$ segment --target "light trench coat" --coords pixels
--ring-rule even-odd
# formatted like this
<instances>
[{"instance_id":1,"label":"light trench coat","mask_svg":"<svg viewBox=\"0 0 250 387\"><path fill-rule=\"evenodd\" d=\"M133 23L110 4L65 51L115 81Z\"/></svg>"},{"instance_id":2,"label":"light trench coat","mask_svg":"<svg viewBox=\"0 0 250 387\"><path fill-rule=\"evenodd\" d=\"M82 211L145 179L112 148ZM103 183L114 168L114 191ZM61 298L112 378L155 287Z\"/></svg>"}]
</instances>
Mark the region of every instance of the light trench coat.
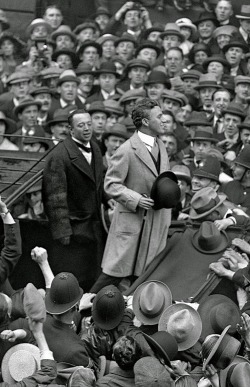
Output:
<instances>
[{"instance_id":1,"label":"light trench coat","mask_svg":"<svg viewBox=\"0 0 250 387\"><path fill-rule=\"evenodd\" d=\"M118 202L115 209L109 232L102 262L102 269L105 274L117 277L124 277L132 275L138 276L143 273L154 257L164 249L167 241L168 230L171 220L171 210L167 209L155 210L151 209L147 211L146 217L142 233L141 232L145 210L137 206L143 193L150 197L152 186L158 175L156 167L148 150L136 132L131 138L121 145L112 158L112 164L108 170L105 179L104 186L106 193ZM167 153L164 145L158 138L157 140L159 146L160 168L160 173L170 169Z\"/></svg>"}]
</instances>

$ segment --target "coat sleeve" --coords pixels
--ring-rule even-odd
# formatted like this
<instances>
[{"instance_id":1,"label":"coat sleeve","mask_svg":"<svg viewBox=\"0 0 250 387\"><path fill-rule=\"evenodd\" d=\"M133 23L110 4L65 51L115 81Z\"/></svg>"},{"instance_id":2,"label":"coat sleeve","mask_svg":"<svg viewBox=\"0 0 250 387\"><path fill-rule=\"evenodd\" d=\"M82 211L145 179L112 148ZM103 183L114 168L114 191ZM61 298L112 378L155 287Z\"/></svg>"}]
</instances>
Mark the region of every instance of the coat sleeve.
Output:
<instances>
[{"instance_id":1,"label":"coat sleeve","mask_svg":"<svg viewBox=\"0 0 250 387\"><path fill-rule=\"evenodd\" d=\"M112 163L106 174L104 184L104 188L107 194L121 204L126 207L129 211L135 212L140 199L142 196L141 194L133 190L126 187L126 179L128 175L130 167L132 168L130 157L130 153L127 147L120 147L112 157Z\"/></svg>"},{"instance_id":2,"label":"coat sleeve","mask_svg":"<svg viewBox=\"0 0 250 387\"><path fill-rule=\"evenodd\" d=\"M1 252L0 267L0 282L2 285L12 272L22 253L21 240L20 230L18 220L15 224L4 224L4 235L5 237L4 242L4 246Z\"/></svg>"},{"instance_id":3,"label":"coat sleeve","mask_svg":"<svg viewBox=\"0 0 250 387\"><path fill-rule=\"evenodd\" d=\"M72 229L70 224L69 215L68 205L67 200L67 179L65 167L65 163L63 157L60 153L56 152L47 160L44 170L43 177L43 199L44 203L45 211L48 217L50 223L53 239L58 239L72 235Z\"/></svg>"}]
</instances>

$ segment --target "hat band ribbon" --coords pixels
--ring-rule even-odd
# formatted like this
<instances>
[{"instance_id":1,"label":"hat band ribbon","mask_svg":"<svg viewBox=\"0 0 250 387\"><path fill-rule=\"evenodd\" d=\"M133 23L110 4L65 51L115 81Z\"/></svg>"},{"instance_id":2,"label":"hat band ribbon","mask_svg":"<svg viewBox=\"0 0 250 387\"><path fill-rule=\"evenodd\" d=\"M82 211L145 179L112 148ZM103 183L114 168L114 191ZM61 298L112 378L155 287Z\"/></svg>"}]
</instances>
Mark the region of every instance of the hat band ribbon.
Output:
<instances>
[{"instance_id":1,"label":"hat band ribbon","mask_svg":"<svg viewBox=\"0 0 250 387\"><path fill-rule=\"evenodd\" d=\"M218 195L215 199L211 199L209 203L203 206L196 209L195 210L198 214L202 214L207 211L208 211L216 206L219 202L219 198Z\"/></svg>"},{"instance_id":2,"label":"hat band ribbon","mask_svg":"<svg viewBox=\"0 0 250 387\"><path fill-rule=\"evenodd\" d=\"M139 308L142 314L147 317L149 318L153 318L159 316L162 312L164 309L165 303L162 304L162 305L155 313L151 312L147 312L147 311L142 309L141 306L141 304Z\"/></svg>"}]
</instances>

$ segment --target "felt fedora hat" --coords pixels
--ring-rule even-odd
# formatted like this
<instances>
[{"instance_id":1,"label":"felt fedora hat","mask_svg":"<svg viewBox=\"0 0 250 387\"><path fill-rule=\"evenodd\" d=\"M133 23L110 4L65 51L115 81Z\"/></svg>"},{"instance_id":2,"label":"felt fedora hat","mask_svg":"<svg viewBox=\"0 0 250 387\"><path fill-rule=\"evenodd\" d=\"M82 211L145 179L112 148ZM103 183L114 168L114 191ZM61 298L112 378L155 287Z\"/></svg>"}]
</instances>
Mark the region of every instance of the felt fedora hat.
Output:
<instances>
[{"instance_id":1,"label":"felt fedora hat","mask_svg":"<svg viewBox=\"0 0 250 387\"><path fill-rule=\"evenodd\" d=\"M250 5L246 4L248 5L241 5L241 10L239 15L234 15L237 17L235 18L241 19L250 20Z\"/></svg>"},{"instance_id":2,"label":"felt fedora hat","mask_svg":"<svg viewBox=\"0 0 250 387\"><path fill-rule=\"evenodd\" d=\"M148 281L141 284L136 290L133 297L133 310L138 320L144 324L149 325L153 325L158 323L160 319L161 315L166 308L172 304L172 295L170 290L167 285L159 281Z\"/></svg>"},{"instance_id":3,"label":"felt fedora hat","mask_svg":"<svg viewBox=\"0 0 250 387\"><path fill-rule=\"evenodd\" d=\"M3 380L11 385L15 384L16 382L20 382L24 378L28 377L34 374L40 367L40 352L38 348L34 345L27 343L18 344L10 348L5 354L3 358L1 368L2 376Z\"/></svg>"},{"instance_id":4,"label":"felt fedora hat","mask_svg":"<svg viewBox=\"0 0 250 387\"><path fill-rule=\"evenodd\" d=\"M96 101L92 102L88 108L88 112L91 114L98 112L100 112L105 113L108 117L109 115L109 113L107 112L104 104L103 101Z\"/></svg>"},{"instance_id":5,"label":"felt fedora hat","mask_svg":"<svg viewBox=\"0 0 250 387\"><path fill-rule=\"evenodd\" d=\"M242 119L243 119L247 116L242 108L241 104L240 104L236 102L230 102L226 109L222 110L221 114L223 117L226 113L238 116L239 117Z\"/></svg>"},{"instance_id":6,"label":"felt fedora hat","mask_svg":"<svg viewBox=\"0 0 250 387\"><path fill-rule=\"evenodd\" d=\"M78 76L82 75L89 74L94 76L95 73L90 65L82 63L83 62L80 62L75 71L76 75Z\"/></svg>"},{"instance_id":7,"label":"felt fedora hat","mask_svg":"<svg viewBox=\"0 0 250 387\"><path fill-rule=\"evenodd\" d=\"M200 76L199 83L198 85L194 87L194 89L199 91L202 88L211 87L209 88L221 89L221 87L222 86L218 85L215 74L209 73L205 73L207 74L203 74Z\"/></svg>"},{"instance_id":8,"label":"felt fedora hat","mask_svg":"<svg viewBox=\"0 0 250 387\"><path fill-rule=\"evenodd\" d=\"M53 117L53 119L48 122L44 128L50 130L50 127L58 123L67 122L68 124L68 114L69 116L67 109L58 109L54 112Z\"/></svg>"},{"instance_id":9,"label":"felt fedora hat","mask_svg":"<svg viewBox=\"0 0 250 387\"><path fill-rule=\"evenodd\" d=\"M176 340L172 335L165 331L159 331L150 336L144 333L143 334L146 340L154 352L157 358L157 355L161 357L170 368L171 366L171 361L174 360L178 352L178 345Z\"/></svg>"},{"instance_id":10,"label":"felt fedora hat","mask_svg":"<svg viewBox=\"0 0 250 387\"><path fill-rule=\"evenodd\" d=\"M224 56L217 54L219 55L213 55L206 59L205 60L203 63L203 67L206 72L208 68L208 65L212 62L217 62L221 64L226 68L229 70L230 70L231 66Z\"/></svg>"},{"instance_id":11,"label":"felt fedora hat","mask_svg":"<svg viewBox=\"0 0 250 387\"><path fill-rule=\"evenodd\" d=\"M55 276L52 282L51 287L45 298L45 303L47 312L51 314L61 314L66 312L76 305L83 295L83 291L80 287L78 282L75 276L71 273L65 272L61 272Z\"/></svg>"},{"instance_id":12,"label":"felt fedora hat","mask_svg":"<svg viewBox=\"0 0 250 387\"><path fill-rule=\"evenodd\" d=\"M106 16L110 17L112 16L110 12L106 7L101 6L97 8L96 12L92 15L92 19L94 19L101 15L108 15Z\"/></svg>"},{"instance_id":13,"label":"felt fedora hat","mask_svg":"<svg viewBox=\"0 0 250 387\"><path fill-rule=\"evenodd\" d=\"M241 48L245 54L249 52L249 48L248 46L243 39L232 36L232 37L228 44L225 45L222 49L222 50L225 54L230 48L235 47Z\"/></svg>"},{"instance_id":14,"label":"felt fedora hat","mask_svg":"<svg viewBox=\"0 0 250 387\"><path fill-rule=\"evenodd\" d=\"M133 68L137 67L144 68L145 68L148 72L151 68L150 64L146 61L142 59L135 58L135 59L130 60L127 64L126 69L126 73L127 73Z\"/></svg>"},{"instance_id":15,"label":"felt fedora hat","mask_svg":"<svg viewBox=\"0 0 250 387\"><path fill-rule=\"evenodd\" d=\"M19 113L20 113L27 107L32 106L34 105L38 107L38 109L39 111L42 105L41 102L36 100L31 96L28 95L21 101L19 105L14 108L14 113L17 117Z\"/></svg>"},{"instance_id":16,"label":"felt fedora hat","mask_svg":"<svg viewBox=\"0 0 250 387\"><path fill-rule=\"evenodd\" d=\"M180 76L182 80L187 79L195 79L199 80L201 75L203 74L200 71L191 69L181 74Z\"/></svg>"},{"instance_id":17,"label":"felt fedora hat","mask_svg":"<svg viewBox=\"0 0 250 387\"><path fill-rule=\"evenodd\" d=\"M87 40L83 42L77 51L77 55L80 57L84 51L87 47L94 47L96 48L98 53L101 58L102 54L102 46L98 43L95 41L91 40Z\"/></svg>"},{"instance_id":18,"label":"felt fedora hat","mask_svg":"<svg viewBox=\"0 0 250 387\"><path fill-rule=\"evenodd\" d=\"M250 144L246 145L245 145L243 149L240 153L236 158L234 161L234 163L238 164L248 169L250 169Z\"/></svg>"},{"instance_id":19,"label":"felt fedora hat","mask_svg":"<svg viewBox=\"0 0 250 387\"><path fill-rule=\"evenodd\" d=\"M102 64L101 62L100 68L96 71L96 75L98 76L102 74L113 74L118 78L120 78L120 74L118 72L117 74L116 66L111 62L103 62Z\"/></svg>"},{"instance_id":20,"label":"felt fedora hat","mask_svg":"<svg viewBox=\"0 0 250 387\"><path fill-rule=\"evenodd\" d=\"M154 200L154 209L157 210L164 208L171 208L175 207L178 203L180 199L180 189L178 185L178 181L176 176L172 171L167 171L162 173L158 176L153 184L151 191L150 197Z\"/></svg>"},{"instance_id":21,"label":"felt fedora hat","mask_svg":"<svg viewBox=\"0 0 250 387\"><path fill-rule=\"evenodd\" d=\"M159 56L161 52L161 48L153 42L148 40L144 40L146 41L142 41L142 42L137 48L135 52L135 57L137 57L137 56L142 49L146 48L150 48L156 51L157 57Z\"/></svg>"},{"instance_id":22,"label":"felt fedora hat","mask_svg":"<svg viewBox=\"0 0 250 387\"><path fill-rule=\"evenodd\" d=\"M231 328L229 324L223 331L220 335L209 335L205 340L202 346L202 350L201 352L203 360L203 365L202 370L204 371L207 365L211 363L217 368L222 369L226 368L230 364L237 354L240 348L241 343L233 337L228 334L228 330Z\"/></svg>"},{"instance_id":23,"label":"felt fedora hat","mask_svg":"<svg viewBox=\"0 0 250 387\"><path fill-rule=\"evenodd\" d=\"M72 31L70 27L71 26L65 25L60 25L51 35L52 40L56 40L58 36L62 35L66 35L70 37L74 43L77 39L75 34Z\"/></svg>"},{"instance_id":24,"label":"felt fedora hat","mask_svg":"<svg viewBox=\"0 0 250 387\"><path fill-rule=\"evenodd\" d=\"M220 194L222 195L218 195L214 189L210 187L206 187L196 192L191 201L191 205L190 218L193 220L200 219L208 215L209 214L221 205L226 199L226 195Z\"/></svg>"},{"instance_id":25,"label":"felt fedora hat","mask_svg":"<svg viewBox=\"0 0 250 387\"><path fill-rule=\"evenodd\" d=\"M215 226L213 222L207 221L203 221L200 226L199 230L195 232L192 238L192 243L195 249L205 254L214 254L222 251L226 249L229 245L229 240L227 235L225 231L219 231L217 227Z\"/></svg>"},{"instance_id":26,"label":"felt fedora hat","mask_svg":"<svg viewBox=\"0 0 250 387\"><path fill-rule=\"evenodd\" d=\"M183 165L174 165L171 170L172 170L173 174L174 172L178 180L185 180L189 185L191 182L191 175L190 170L187 166Z\"/></svg>"},{"instance_id":27,"label":"felt fedora hat","mask_svg":"<svg viewBox=\"0 0 250 387\"><path fill-rule=\"evenodd\" d=\"M125 140L127 140L129 137L127 129L125 125L120 123L115 123L114 126L107 131L103 133L103 140L107 139L110 136L114 136L122 138Z\"/></svg>"},{"instance_id":28,"label":"felt fedora hat","mask_svg":"<svg viewBox=\"0 0 250 387\"><path fill-rule=\"evenodd\" d=\"M146 40L148 39L149 35L153 32L158 32L160 33L164 31L164 28L162 24L156 22L153 26L145 30L144 34L143 35L143 39Z\"/></svg>"},{"instance_id":29,"label":"felt fedora hat","mask_svg":"<svg viewBox=\"0 0 250 387\"><path fill-rule=\"evenodd\" d=\"M92 29L94 32L95 34L98 29L98 27L96 23L92 20L85 20L84 22L76 26L76 27L73 31L74 34L76 35L81 34L79 33L85 29Z\"/></svg>"},{"instance_id":30,"label":"felt fedora hat","mask_svg":"<svg viewBox=\"0 0 250 387\"><path fill-rule=\"evenodd\" d=\"M122 293L118 289L118 288L113 285L110 285L105 287L99 291L94 299L92 309L92 317L96 326L102 329L107 330L111 330L118 326L121 321L124 314L125 306L124 299Z\"/></svg>"},{"instance_id":31,"label":"felt fedora hat","mask_svg":"<svg viewBox=\"0 0 250 387\"><path fill-rule=\"evenodd\" d=\"M80 79L78 78L73 70L64 70L60 75L58 80L57 82L57 86L60 86L62 83L67 82L77 82L75 83L80 84Z\"/></svg>"},{"instance_id":32,"label":"felt fedora hat","mask_svg":"<svg viewBox=\"0 0 250 387\"><path fill-rule=\"evenodd\" d=\"M124 112L119 102L111 99L110 100L106 100L103 102L105 107L106 111L110 113L110 115L115 114L120 117L124 115Z\"/></svg>"},{"instance_id":33,"label":"felt fedora hat","mask_svg":"<svg viewBox=\"0 0 250 387\"><path fill-rule=\"evenodd\" d=\"M50 94L52 96L54 95L54 91L49 88L50 87L44 86L38 86L40 87L35 87L30 93L31 96L33 97L40 94Z\"/></svg>"},{"instance_id":34,"label":"felt fedora hat","mask_svg":"<svg viewBox=\"0 0 250 387\"><path fill-rule=\"evenodd\" d=\"M198 311L202 320L202 335L203 341L209 334L221 334L224 329L230 324L231 325L228 331L229 334L236 334L236 326L240 321L240 312L239 308L230 298L220 294L212 294L207 297L204 301L199 304Z\"/></svg>"},{"instance_id":35,"label":"felt fedora hat","mask_svg":"<svg viewBox=\"0 0 250 387\"><path fill-rule=\"evenodd\" d=\"M183 351L188 349L192 347L199 339L201 334L202 328L202 322L198 312L190 306L184 303L179 303L170 306L163 312L159 321L158 327L158 331L166 331L172 335L176 339L178 346L178 351Z\"/></svg>"},{"instance_id":36,"label":"felt fedora hat","mask_svg":"<svg viewBox=\"0 0 250 387\"><path fill-rule=\"evenodd\" d=\"M168 77L164 72L156 70L152 70L154 71L151 71L148 77L147 81L144 82L144 85L147 86L151 84L154 84L159 83L165 85L166 88L170 89L171 85L170 81Z\"/></svg>"},{"instance_id":37,"label":"felt fedora hat","mask_svg":"<svg viewBox=\"0 0 250 387\"><path fill-rule=\"evenodd\" d=\"M15 121L6 117L5 115L1 110L0 113L0 122L4 122L6 126L5 133L7 134L11 134L17 131L17 125Z\"/></svg>"},{"instance_id":38,"label":"felt fedora hat","mask_svg":"<svg viewBox=\"0 0 250 387\"><path fill-rule=\"evenodd\" d=\"M197 27L201 22L206 21L211 20L217 28L219 26L219 22L216 18L215 14L213 12L203 11L199 16L198 21L197 19L194 23Z\"/></svg>"},{"instance_id":39,"label":"felt fedora hat","mask_svg":"<svg viewBox=\"0 0 250 387\"><path fill-rule=\"evenodd\" d=\"M244 121L240 124L239 123L238 127L241 131L241 129L246 129L250 130L250 116L247 116Z\"/></svg>"},{"instance_id":40,"label":"felt fedora hat","mask_svg":"<svg viewBox=\"0 0 250 387\"><path fill-rule=\"evenodd\" d=\"M193 176L196 176L204 178L210 179L219 183L219 177L221 170L221 164L219 160L215 157L209 156L207 156L200 164L198 168L194 170Z\"/></svg>"},{"instance_id":41,"label":"felt fedora hat","mask_svg":"<svg viewBox=\"0 0 250 387\"><path fill-rule=\"evenodd\" d=\"M160 36L163 40L165 36L173 35L177 36L180 40L182 42L184 41L184 37L181 33L180 28L177 23L167 23L164 29L164 30L160 35Z\"/></svg>"},{"instance_id":42,"label":"felt fedora hat","mask_svg":"<svg viewBox=\"0 0 250 387\"><path fill-rule=\"evenodd\" d=\"M220 387L227 387L229 382L235 387L247 387L249 383L250 373L249 375L250 369L250 363L245 357L237 355L227 367L223 369L219 372L219 379ZM232 365L234 370L237 364L241 364L240 369L240 374L233 371L228 381L228 378L231 367L232 367Z\"/></svg>"},{"instance_id":43,"label":"felt fedora hat","mask_svg":"<svg viewBox=\"0 0 250 387\"><path fill-rule=\"evenodd\" d=\"M188 121L185 122L185 126L189 127L192 126L198 126L207 127L211 127L211 122L208 121L207 117L205 112L201 112L193 111L190 116L188 120Z\"/></svg>"},{"instance_id":44,"label":"felt fedora hat","mask_svg":"<svg viewBox=\"0 0 250 387\"><path fill-rule=\"evenodd\" d=\"M197 129L193 135L193 136L188 138L188 141L209 141L212 143L216 143L219 141L214 137L212 127L210 122L210 126L206 126L202 128L202 125L198 125L201 127L197 128Z\"/></svg>"}]
</instances>

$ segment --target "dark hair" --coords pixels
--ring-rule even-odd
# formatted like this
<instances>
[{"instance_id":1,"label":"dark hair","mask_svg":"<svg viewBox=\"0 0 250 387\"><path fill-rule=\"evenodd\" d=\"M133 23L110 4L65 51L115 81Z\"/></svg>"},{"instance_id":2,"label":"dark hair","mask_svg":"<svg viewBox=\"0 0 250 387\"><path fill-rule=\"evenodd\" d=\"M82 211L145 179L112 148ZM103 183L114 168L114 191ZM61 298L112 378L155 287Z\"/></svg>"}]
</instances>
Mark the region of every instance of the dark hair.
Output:
<instances>
[{"instance_id":1,"label":"dark hair","mask_svg":"<svg viewBox=\"0 0 250 387\"><path fill-rule=\"evenodd\" d=\"M133 338L129 336L123 336L118 339L113 348L113 352L114 358L118 365L122 370L132 370L135 363L142 357L142 353L141 349L139 345L134 338Z\"/></svg>"},{"instance_id":2,"label":"dark hair","mask_svg":"<svg viewBox=\"0 0 250 387\"><path fill-rule=\"evenodd\" d=\"M75 115L80 114L84 114L88 113L87 110L83 109L75 109L77 110L73 110L68 116L68 122L70 127L72 127L73 123L73 119Z\"/></svg>"},{"instance_id":3,"label":"dark hair","mask_svg":"<svg viewBox=\"0 0 250 387\"><path fill-rule=\"evenodd\" d=\"M177 137L174 132L167 132L162 135L167 136L173 137L176 141L177 143L177 140L178 142Z\"/></svg>"},{"instance_id":4,"label":"dark hair","mask_svg":"<svg viewBox=\"0 0 250 387\"><path fill-rule=\"evenodd\" d=\"M149 98L144 98L137 102L132 112L132 119L135 126L138 130L142 125L142 120L145 118L149 118L150 112L154 107L159 106L158 102Z\"/></svg>"},{"instance_id":5,"label":"dark hair","mask_svg":"<svg viewBox=\"0 0 250 387\"><path fill-rule=\"evenodd\" d=\"M50 4L52 5L48 5L45 10L44 13L45 16L47 10L50 9L57 9L59 12L60 10L60 12L63 17L62 12L62 11L60 7L56 4Z\"/></svg>"},{"instance_id":6,"label":"dark hair","mask_svg":"<svg viewBox=\"0 0 250 387\"><path fill-rule=\"evenodd\" d=\"M173 112L167 109L165 109L164 111L163 109L163 114L166 115L168 115L172 117L174 122L176 122L175 116L174 116Z\"/></svg>"},{"instance_id":7,"label":"dark hair","mask_svg":"<svg viewBox=\"0 0 250 387\"><path fill-rule=\"evenodd\" d=\"M182 49L179 47L170 47L167 52L166 55L167 56L170 51L173 50L180 52L181 54L182 59L184 59L184 55Z\"/></svg>"}]
</instances>

